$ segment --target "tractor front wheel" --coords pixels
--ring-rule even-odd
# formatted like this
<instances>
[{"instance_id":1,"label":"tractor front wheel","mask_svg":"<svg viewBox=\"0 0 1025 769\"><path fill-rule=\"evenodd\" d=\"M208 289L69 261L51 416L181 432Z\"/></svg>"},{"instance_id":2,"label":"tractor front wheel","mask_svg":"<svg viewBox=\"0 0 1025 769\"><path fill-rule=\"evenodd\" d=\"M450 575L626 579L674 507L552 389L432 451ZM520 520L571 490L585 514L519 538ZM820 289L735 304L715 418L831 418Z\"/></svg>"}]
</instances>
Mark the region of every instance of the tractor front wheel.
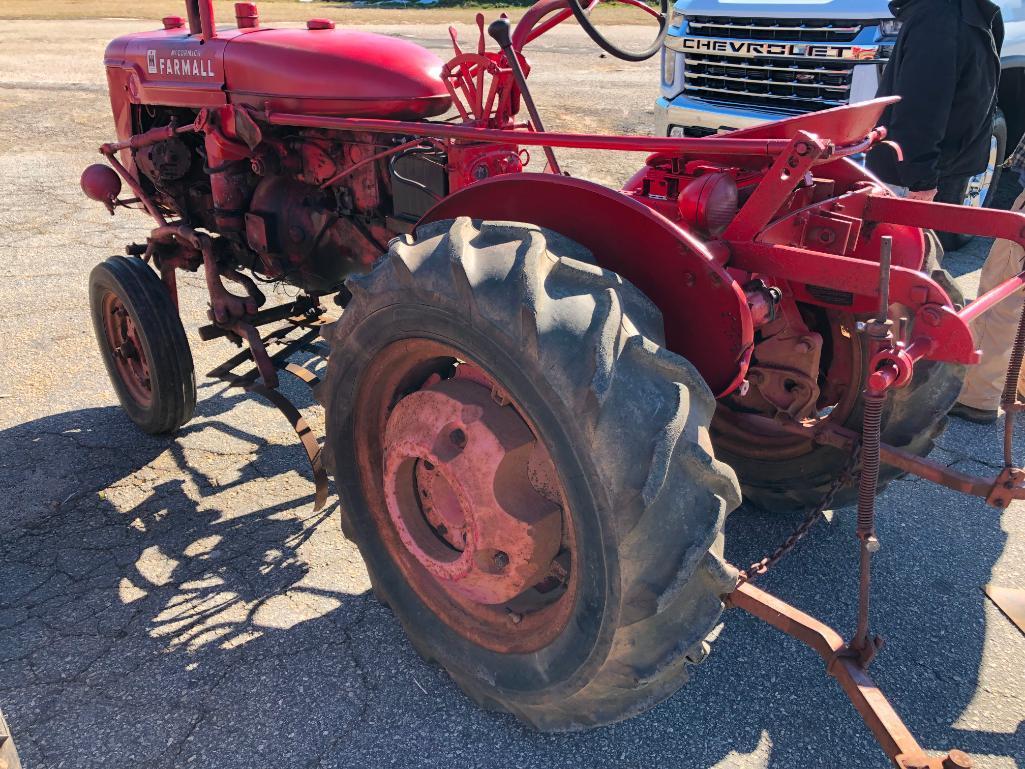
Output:
<instances>
[{"instance_id":1,"label":"tractor front wheel","mask_svg":"<svg viewBox=\"0 0 1025 769\"><path fill-rule=\"evenodd\" d=\"M112 256L92 269L89 285L91 311L94 330L110 378L122 406L129 417L147 434L171 433L191 419L196 401L196 387L192 356L181 320L167 290L152 268L136 257Z\"/></svg>"},{"instance_id":2,"label":"tractor front wheel","mask_svg":"<svg viewBox=\"0 0 1025 769\"><path fill-rule=\"evenodd\" d=\"M418 652L442 665L475 702L514 714L542 731L586 728L630 717L666 699L687 680L687 664L700 661L736 576L721 560L723 520L740 501L736 478L713 454L707 427L714 411L713 396L693 366L637 331L662 322L651 302L616 275L592 266L589 252L555 233L522 224L474 222L466 218L420 227L418 240L396 240L371 273L348 281L354 297L331 332L332 350L323 394L327 409L327 457L341 497L345 532L360 548L377 595L394 610Z\"/></svg>"}]
</instances>

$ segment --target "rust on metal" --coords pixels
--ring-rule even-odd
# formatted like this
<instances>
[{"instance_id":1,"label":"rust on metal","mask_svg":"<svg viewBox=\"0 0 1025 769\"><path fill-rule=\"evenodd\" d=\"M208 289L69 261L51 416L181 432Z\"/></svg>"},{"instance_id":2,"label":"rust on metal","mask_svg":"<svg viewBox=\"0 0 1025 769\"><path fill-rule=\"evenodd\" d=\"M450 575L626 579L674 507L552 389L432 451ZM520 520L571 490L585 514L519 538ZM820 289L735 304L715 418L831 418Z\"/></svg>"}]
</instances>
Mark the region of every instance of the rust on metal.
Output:
<instances>
[{"instance_id":1,"label":"rust on metal","mask_svg":"<svg viewBox=\"0 0 1025 769\"><path fill-rule=\"evenodd\" d=\"M372 359L356 394L354 448L370 509L383 544L419 598L450 628L483 647L504 653L528 653L544 647L565 628L576 593L575 532L565 492L549 452L523 407L465 352L428 339L407 339L388 345Z\"/></svg>"},{"instance_id":2,"label":"rust on metal","mask_svg":"<svg viewBox=\"0 0 1025 769\"><path fill-rule=\"evenodd\" d=\"M887 755L899 769L952 769L956 767L971 767L971 759L960 751L953 751L942 757L928 757L858 660L858 656L835 630L792 606L750 584L742 584L725 598L729 604L741 609L803 643L818 653L826 664L828 673L836 679Z\"/></svg>"}]
</instances>

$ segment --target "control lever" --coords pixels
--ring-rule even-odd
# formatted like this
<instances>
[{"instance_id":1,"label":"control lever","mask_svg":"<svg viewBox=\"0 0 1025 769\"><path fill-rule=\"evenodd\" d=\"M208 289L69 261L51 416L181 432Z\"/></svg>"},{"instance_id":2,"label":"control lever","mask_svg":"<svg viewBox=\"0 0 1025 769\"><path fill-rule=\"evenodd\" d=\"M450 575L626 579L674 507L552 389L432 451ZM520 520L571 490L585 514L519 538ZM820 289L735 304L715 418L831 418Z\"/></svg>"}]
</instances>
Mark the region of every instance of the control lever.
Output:
<instances>
[{"instance_id":1,"label":"control lever","mask_svg":"<svg viewBox=\"0 0 1025 769\"><path fill-rule=\"evenodd\" d=\"M497 43L505 55L511 69L525 105L532 124L536 132L545 132L541 119L531 95L517 55L513 49L510 34L510 22L508 18L502 17L492 22L488 28L488 33ZM543 149L549 166L554 173L561 175L561 171L552 148L544 145Z\"/></svg>"}]
</instances>

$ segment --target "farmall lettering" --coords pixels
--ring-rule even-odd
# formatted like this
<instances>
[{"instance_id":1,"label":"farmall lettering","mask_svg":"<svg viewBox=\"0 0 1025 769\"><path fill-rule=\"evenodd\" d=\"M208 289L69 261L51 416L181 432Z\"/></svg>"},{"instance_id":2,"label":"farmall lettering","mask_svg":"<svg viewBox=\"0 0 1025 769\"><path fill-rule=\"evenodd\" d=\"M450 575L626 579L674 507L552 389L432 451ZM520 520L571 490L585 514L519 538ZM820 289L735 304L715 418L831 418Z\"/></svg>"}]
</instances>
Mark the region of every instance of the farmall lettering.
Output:
<instances>
[{"instance_id":1,"label":"farmall lettering","mask_svg":"<svg viewBox=\"0 0 1025 769\"><path fill-rule=\"evenodd\" d=\"M870 61L878 58L879 46L843 46L819 44L758 42L723 39L683 37L676 44L671 38L668 46L687 52L724 54L742 57L766 56L771 57L803 57Z\"/></svg>"},{"instance_id":2,"label":"farmall lettering","mask_svg":"<svg viewBox=\"0 0 1025 769\"><path fill-rule=\"evenodd\" d=\"M180 48L164 52L153 49L147 50L147 69L149 74L175 78L191 79L200 78L216 78L212 60L203 56L199 50Z\"/></svg>"}]
</instances>

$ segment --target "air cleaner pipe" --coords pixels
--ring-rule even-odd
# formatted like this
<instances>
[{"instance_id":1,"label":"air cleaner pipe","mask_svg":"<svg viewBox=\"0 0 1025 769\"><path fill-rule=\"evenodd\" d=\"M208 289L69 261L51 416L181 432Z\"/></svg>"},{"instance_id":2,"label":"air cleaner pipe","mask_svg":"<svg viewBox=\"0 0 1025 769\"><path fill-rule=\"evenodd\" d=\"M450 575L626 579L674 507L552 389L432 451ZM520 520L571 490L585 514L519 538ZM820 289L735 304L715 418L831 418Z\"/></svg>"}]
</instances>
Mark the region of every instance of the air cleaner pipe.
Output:
<instances>
[{"instance_id":1,"label":"air cleaner pipe","mask_svg":"<svg viewBox=\"0 0 1025 769\"><path fill-rule=\"evenodd\" d=\"M209 40L216 37L216 29L214 13L213 0L198 0L199 4L199 11L202 36L204 40Z\"/></svg>"}]
</instances>

